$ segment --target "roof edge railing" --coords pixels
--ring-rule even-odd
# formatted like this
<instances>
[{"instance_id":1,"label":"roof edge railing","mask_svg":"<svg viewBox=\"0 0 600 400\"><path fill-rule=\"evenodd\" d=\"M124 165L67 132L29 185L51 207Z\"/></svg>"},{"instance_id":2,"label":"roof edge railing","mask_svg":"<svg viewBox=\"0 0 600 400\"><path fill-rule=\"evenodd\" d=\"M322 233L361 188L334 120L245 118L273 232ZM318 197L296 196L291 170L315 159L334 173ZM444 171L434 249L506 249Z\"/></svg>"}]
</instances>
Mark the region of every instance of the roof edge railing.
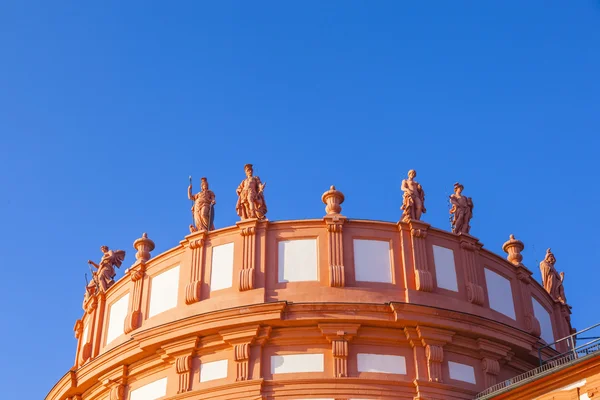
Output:
<instances>
[{"instance_id":1,"label":"roof edge railing","mask_svg":"<svg viewBox=\"0 0 600 400\"><path fill-rule=\"evenodd\" d=\"M499 383L486 389L478 394L474 399L481 400L491 399L499 392L509 390L517 385L526 383L540 378L577 361L599 351L600 350L600 329L597 330L599 336L590 336L580 337L581 334L600 327L600 323L594 325L551 343L538 348L538 354L540 366L534 369ZM569 350L544 360L542 357L542 350L549 348L555 349L555 344L566 341L568 346ZM590 340L582 345L577 346L577 341Z\"/></svg>"}]
</instances>

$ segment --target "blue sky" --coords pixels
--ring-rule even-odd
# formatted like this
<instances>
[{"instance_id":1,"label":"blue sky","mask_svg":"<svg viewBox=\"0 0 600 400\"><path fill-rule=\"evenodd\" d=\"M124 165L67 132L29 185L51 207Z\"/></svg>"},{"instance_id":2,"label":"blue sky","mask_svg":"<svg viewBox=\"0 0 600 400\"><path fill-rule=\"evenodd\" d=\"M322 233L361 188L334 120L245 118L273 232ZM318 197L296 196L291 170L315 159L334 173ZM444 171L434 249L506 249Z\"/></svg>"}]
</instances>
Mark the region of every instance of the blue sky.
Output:
<instances>
[{"instance_id":1,"label":"blue sky","mask_svg":"<svg viewBox=\"0 0 600 400\"><path fill-rule=\"evenodd\" d=\"M250 162L265 182L270 220L317 218L325 213L319 196L333 183L345 193L344 213L352 218L398 221L401 201L400 181L414 167L426 191L427 223L449 229L447 197L458 180L475 203L472 233L497 254L511 232L525 242L524 261L539 280L539 264L549 246L556 253L558 271L566 271L566 292L577 329L599 322L597 285L599 267L598 164L600 113L600 1L505 1L413 2L323 1L116 2L3 2L0 6L0 158L2 285L1 294L3 358L11 364L0 376L5 397L12 398L27 388L29 398L42 398L73 363L75 348L72 326L80 316L87 259L99 260L101 244L128 251L124 268L134 261L133 241L146 231L157 244L156 254L179 244L191 219L186 191L188 175L207 177L218 198L215 223L219 228L235 223L235 188L243 176L243 165Z\"/></svg>"}]
</instances>

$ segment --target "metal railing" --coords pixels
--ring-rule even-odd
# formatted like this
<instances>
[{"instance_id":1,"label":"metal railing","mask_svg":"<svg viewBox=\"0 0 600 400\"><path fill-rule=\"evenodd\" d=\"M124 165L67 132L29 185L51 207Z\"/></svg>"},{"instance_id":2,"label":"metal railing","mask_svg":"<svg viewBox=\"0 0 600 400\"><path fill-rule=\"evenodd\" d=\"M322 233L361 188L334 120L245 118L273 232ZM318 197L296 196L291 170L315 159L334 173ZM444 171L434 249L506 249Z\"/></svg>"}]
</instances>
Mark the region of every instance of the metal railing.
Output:
<instances>
[{"instance_id":1,"label":"metal railing","mask_svg":"<svg viewBox=\"0 0 600 400\"><path fill-rule=\"evenodd\" d=\"M557 341L538 348L538 355L540 366L553 361L553 360L564 357L567 353L571 353L576 358L586 355L597 350L600 343L600 329L595 329L600 327L600 323L597 324L572 334ZM565 342L568 349L568 351L551 357L545 360L543 359L542 350L550 348L556 349L556 345ZM590 341L578 346L577 347L577 342L588 340ZM581 336L582 334L588 332L586 337ZM595 334L595 336L588 337L589 334ZM590 331L595 330L594 333Z\"/></svg>"},{"instance_id":2,"label":"metal railing","mask_svg":"<svg viewBox=\"0 0 600 400\"><path fill-rule=\"evenodd\" d=\"M600 336L588 336L592 330L600 327L600 323L568 336L557 341L543 346L538 349L538 354L540 362L540 366L532 370L492 386L477 395L474 399L481 400L491 399L500 392L528 381L532 381L549 374L570 364L573 364L581 359L591 355L600 350ZM567 342L568 351L552 356L545 360L543 358L542 350L549 348L555 349L557 343ZM579 341L583 341L590 340L582 345L576 346ZM586 337L579 336L588 331ZM596 333L600 334L600 329L597 329Z\"/></svg>"}]
</instances>

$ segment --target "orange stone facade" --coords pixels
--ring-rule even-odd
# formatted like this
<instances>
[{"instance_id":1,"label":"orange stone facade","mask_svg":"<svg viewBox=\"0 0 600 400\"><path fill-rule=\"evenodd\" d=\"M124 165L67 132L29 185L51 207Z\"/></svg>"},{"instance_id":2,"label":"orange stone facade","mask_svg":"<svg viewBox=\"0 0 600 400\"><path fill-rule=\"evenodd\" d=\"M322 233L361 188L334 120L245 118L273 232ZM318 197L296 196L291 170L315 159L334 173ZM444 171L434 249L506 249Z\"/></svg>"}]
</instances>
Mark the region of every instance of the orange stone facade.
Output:
<instances>
[{"instance_id":1,"label":"orange stone facade","mask_svg":"<svg viewBox=\"0 0 600 400\"><path fill-rule=\"evenodd\" d=\"M564 305L553 300L516 257L514 247L506 246L510 261L485 249L476 237L439 230L417 219L399 223L346 219L326 191L323 197L329 213L321 219L272 222L266 219L246 219L233 226L211 231L200 230L185 237L177 246L152 258L153 243L145 236L135 242L136 261L110 289L85 295L83 315L73 328L78 341L74 366L48 393L46 400L245 399L347 399L471 399L487 387L536 367L544 323L536 315L534 301L546 311L554 341L572 333ZM490 277L498 275L508 291L500 304ZM508 304L515 308L513 316L496 310Z\"/></svg>"}]
</instances>

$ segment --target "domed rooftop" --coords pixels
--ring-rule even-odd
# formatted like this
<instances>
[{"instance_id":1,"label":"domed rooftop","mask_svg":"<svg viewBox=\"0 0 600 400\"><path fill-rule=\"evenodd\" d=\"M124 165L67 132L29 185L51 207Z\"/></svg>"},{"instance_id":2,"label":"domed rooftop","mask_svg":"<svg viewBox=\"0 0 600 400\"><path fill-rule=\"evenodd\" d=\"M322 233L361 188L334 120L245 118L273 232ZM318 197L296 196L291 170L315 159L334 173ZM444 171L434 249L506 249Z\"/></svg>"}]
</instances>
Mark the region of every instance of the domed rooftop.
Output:
<instances>
[{"instance_id":1,"label":"domed rooftop","mask_svg":"<svg viewBox=\"0 0 600 400\"><path fill-rule=\"evenodd\" d=\"M194 223L179 245L153 258L154 243L146 233L134 242L135 261L115 283L115 267L121 267L126 252L102 247L103 257L98 263L90 261L97 271L86 289L82 317L73 327L78 341L74 366L48 394L47 400L82 399L114 399L151 400L160 398L247 399L468 399L488 387L534 367L539 346L571 334L570 312L551 250L541 264L544 287L531 278L532 272L521 263L524 244L511 235L503 247L505 257L487 251L470 230L473 200L462 194L463 186L455 183L455 192L451 197L453 221L452 232L438 229L421 220L425 207L424 191L411 170L401 186L404 193L400 222L389 222L349 219L342 214L343 194L333 186L323 194L324 218L273 222L268 220L264 185L253 173L251 164L245 166L247 176L237 189L239 222L232 226L214 229L215 194L209 190L207 180L198 194L189 189Z\"/></svg>"}]
</instances>

